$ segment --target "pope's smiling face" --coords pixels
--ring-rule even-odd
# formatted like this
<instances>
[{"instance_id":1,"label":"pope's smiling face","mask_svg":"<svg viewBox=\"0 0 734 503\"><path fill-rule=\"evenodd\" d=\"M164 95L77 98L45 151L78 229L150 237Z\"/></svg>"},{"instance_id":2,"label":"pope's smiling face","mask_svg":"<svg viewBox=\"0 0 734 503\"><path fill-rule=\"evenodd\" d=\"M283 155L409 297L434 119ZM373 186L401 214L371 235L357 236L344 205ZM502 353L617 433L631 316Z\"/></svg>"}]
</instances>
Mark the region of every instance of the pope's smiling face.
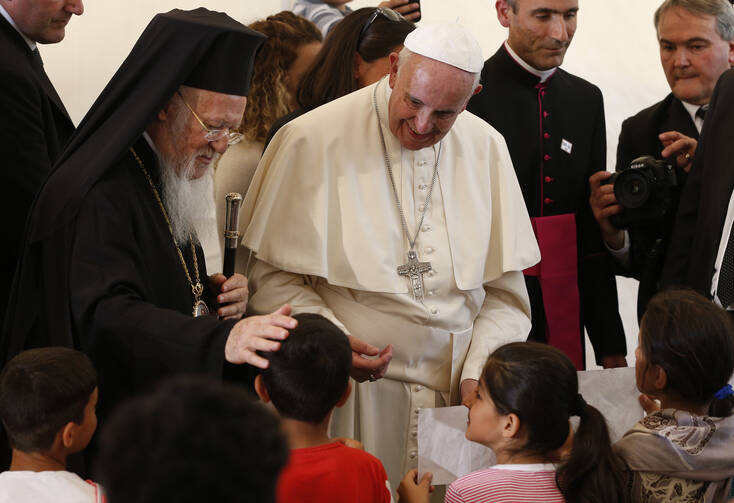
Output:
<instances>
[{"instance_id":1,"label":"pope's smiling face","mask_svg":"<svg viewBox=\"0 0 734 503\"><path fill-rule=\"evenodd\" d=\"M392 90L389 102L389 129L405 149L419 150L436 144L448 133L458 116L465 108L472 93L480 91L481 85L473 90L474 75L444 63L412 53L400 66L398 53L391 53L390 58L390 69L389 84Z\"/></svg>"}]
</instances>

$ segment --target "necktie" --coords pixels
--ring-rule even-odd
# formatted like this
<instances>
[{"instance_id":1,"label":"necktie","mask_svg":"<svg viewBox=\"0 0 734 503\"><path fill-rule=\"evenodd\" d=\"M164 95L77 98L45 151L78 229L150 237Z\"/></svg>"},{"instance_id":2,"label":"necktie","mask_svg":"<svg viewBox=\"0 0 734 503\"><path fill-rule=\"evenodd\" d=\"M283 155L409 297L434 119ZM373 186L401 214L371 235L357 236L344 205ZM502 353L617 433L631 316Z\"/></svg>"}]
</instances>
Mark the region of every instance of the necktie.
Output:
<instances>
[{"instance_id":1,"label":"necktie","mask_svg":"<svg viewBox=\"0 0 734 503\"><path fill-rule=\"evenodd\" d=\"M723 307L728 307L734 303L734 233L730 233L723 259L720 271L717 288L717 295Z\"/></svg>"},{"instance_id":2,"label":"necktie","mask_svg":"<svg viewBox=\"0 0 734 503\"><path fill-rule=\"evenodd\" d=\"M705 120L705 116L709 106L708 104L704 105L703 105L698 108L695 114L697 118L698 117L702 119L700 120Z\"/></svg>"},{"instance_id":3,"label":"necktie","mask_svg":"<svg viewBox=\"0 0 734 503\"><path fill-rule=\"evenodd\" d=\"M33 66L36 71L43 72L43 62L39 51L38 48L37 48L32 51L32 60Z\"/></svg>"}]
</instances>

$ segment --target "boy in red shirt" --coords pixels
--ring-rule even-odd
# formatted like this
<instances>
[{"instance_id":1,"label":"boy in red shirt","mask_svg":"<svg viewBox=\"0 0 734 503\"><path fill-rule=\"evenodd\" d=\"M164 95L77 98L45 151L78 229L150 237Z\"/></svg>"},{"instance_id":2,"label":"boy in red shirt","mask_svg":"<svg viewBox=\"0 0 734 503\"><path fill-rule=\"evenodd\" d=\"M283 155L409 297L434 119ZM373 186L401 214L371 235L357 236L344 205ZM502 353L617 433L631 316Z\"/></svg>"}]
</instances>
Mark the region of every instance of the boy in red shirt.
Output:
<instances>
[{"instance_id":1,"label":"boy in red shirt","mask_svg":"<svg viewBox=\"0 0 734 503\"><path fill-rule=\"evenodd\" d=\"M384 467L378 459L363 451L346 446L329 438L328 427L333 409L345 403L351 391L349 379L352 353L347 337L332 323L319 315L305 313L294 316L299 324L281 344L279 351L263 353L270 365L255 378L255 390L264 402L272 401L279 414L291 450L289 462L278 481L277 503L304 503L328 501L334 503L387 503L392 501L391 492Z\"/></svg>"}]
</instances>

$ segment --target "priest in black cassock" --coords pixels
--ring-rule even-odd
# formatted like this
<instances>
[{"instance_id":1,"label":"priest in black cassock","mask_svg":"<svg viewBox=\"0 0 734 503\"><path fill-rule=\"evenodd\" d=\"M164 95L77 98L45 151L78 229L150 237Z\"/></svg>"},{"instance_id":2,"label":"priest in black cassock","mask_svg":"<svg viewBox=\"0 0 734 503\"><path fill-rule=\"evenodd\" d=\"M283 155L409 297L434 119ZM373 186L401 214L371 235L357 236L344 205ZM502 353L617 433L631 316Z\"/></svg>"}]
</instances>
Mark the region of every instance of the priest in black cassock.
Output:
<instances>
[{"instance_id":1,"label":"priest in black cassock","mask_svg":"<svg viewBox=\"0 0 734 503\"><path fill-rule=\"evenodd\" d=\"M197 181L238 136L236 129L243 115L255 52L265 37L222 14L201 8L191 11L174 10L154 17L125 61L85 117L34 203L26 232L24 254L14 286L2 342L3 355L6 359L28 347L52 344L80 348L92 357L100 376L100 407L105 411L121 399L142 390L160 378L175 373L239 374L253 366L268 365L255 351L276 350L290 327L296 326L287 306L268 316L242 318L247 300L246 280L242 275L207 277L203 255L191 219L205 198Z\"/></svg>"},{"instance_id":2,"label":"priest in black cassock","mask_svg":"<svg viewBox=\"0 0 734 503\"><path fill-rule=\"evenodd\" d=\"M618 308L617 291L611 258L602 243L600 231L589 206L589 176L605 168L606 152L604 112L601 92L597 87L559 68L576 28L577 0L499 0L496 4L498 17L502 25L509 28L508 40L485 63L481 76L483 91L472 98L467 109L496 127L505 138L541 250L540 265L524 271L531 304L532 328L529 339L547 342L565 351L580 370L584 366L583 329L587 330L595 352L597 363L606 367L625 366L626 343Z\"/></svg>"}]
</instances>

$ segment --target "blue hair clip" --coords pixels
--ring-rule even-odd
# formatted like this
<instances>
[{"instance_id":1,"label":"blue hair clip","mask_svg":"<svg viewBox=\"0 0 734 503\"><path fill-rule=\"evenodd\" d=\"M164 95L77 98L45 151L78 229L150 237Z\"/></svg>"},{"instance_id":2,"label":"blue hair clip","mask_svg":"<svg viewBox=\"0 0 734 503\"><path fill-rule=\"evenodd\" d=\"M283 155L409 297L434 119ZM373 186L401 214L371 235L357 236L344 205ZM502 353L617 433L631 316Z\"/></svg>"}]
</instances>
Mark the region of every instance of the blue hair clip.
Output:
<instances>
[{"instance_id":1,"label":"blue hair clip","mask_svg":"<svg viewBox=\"0 0 734 503\"><path fill-rule=\"evenodd\" d=\"M734 395L734 390L730 384L727 384L724 386L719 390L715 393L715 398L719 400L722 400L732 395Z\"/></svg>"}]
</instances>

